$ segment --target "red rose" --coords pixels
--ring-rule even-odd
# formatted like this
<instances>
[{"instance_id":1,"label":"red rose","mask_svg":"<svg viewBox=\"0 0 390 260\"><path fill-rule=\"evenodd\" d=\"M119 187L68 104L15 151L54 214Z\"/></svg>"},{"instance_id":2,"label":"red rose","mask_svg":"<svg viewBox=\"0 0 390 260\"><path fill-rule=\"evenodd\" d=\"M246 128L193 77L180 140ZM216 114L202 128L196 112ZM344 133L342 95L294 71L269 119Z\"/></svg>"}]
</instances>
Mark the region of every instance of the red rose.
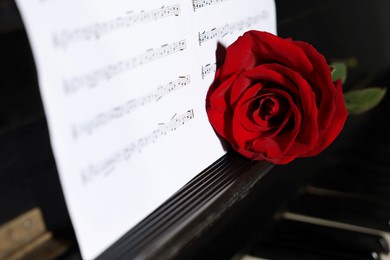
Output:
<instances>
[{"instance_id":1,"label":"red rose","mask_svg":"<svg viewBox=\"0 0 390 260\"><path fill-rule=\"evenodd\" d=\"M206 108L210 122L217 133L226 139L237 152L253 160L266 160L275 164L285 164L298 157L305 157L317 155L332 143L342 129L347 117L347 112L344 102L341 81L332 82L330 69L324 57L309 44L302 42L284 39L266 32L248 31L227 49L224 64L217 69L215 80L207 95Z\"/></svg>"}]
</instances>

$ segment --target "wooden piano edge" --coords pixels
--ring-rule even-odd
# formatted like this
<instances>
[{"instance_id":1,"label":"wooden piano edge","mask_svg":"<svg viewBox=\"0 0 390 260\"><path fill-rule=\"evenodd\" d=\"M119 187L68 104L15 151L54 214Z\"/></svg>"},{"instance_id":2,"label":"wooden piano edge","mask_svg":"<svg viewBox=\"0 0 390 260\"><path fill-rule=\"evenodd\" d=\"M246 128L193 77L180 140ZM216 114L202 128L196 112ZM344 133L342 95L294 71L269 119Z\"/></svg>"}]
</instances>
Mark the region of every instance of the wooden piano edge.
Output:
<instances>
[{"instance_id":1,"label":"wooden piano edge","mask_svg":"<svg viewBox=\"0 0 390 260\"><path fill-rule=\"evenodd\" d=\"M222 157L206 169L175 194L138 225L132 229L98 257L100 259L186 259L196 251L196 247L200 247L208 241L205 237L220 222L226 221L226 215L251 193L252 187L274 166L265 162L254 162L231 152Z\"/></svg>"}]
</instances>

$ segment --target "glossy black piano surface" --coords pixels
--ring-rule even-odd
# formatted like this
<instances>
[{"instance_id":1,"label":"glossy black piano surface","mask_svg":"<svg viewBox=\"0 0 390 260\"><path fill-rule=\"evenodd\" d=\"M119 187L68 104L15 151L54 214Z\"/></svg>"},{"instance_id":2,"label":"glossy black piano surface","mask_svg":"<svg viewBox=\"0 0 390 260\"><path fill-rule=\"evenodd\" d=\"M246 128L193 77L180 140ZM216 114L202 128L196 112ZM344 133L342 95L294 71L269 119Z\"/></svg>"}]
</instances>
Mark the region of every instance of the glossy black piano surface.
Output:
<instances>
[{"instance_id":1,"label":"glossy black piano surface","mask_svg":"<svg viewBox=\"0 0 390 260\"><path fill-rule=\"evenodd\" d=\"M200 183L196 180L188 187L206 187L203 191L211 196L191 201L191 211L177 222L196 217L180 230L174 225L150 224L149 219L139 229L144 236L137 250L129 248L131 232L101 256L101 259L130 259L138 254L153 259L240 259L244 255L268 259L377 259L389 252L389 247L383 235L373 231L390 232L390 128L388 124L390 108L390 101L388 95L380 106L363 115L350 117L342 133L335 143L318 157L297 160L289 165L271 167L263 163L252 165L233 154L220 164L236 169L220 178L215 177L216 171L205 172L209 184ZM0 0L0 86L2 91L0 102L0 225L35 206L41 207L48 228L57 237L73 241L73 245L61 259L79 259L79 254L61 190L50 146L46 123L40 98L32 55L26 35L13 1ZM276 0L279 35L310 42L329 59L353 59L358 61L358 66L351 70L345 88L368 86L390 86L390 19L388 15L390 3L384 0L366 1L317 1L302 0L298 1ZM152 232L155 228L165 228L165 235L159 236ZM154 240L151 246L144 242L148 231ZM183 190L180 199L186 198L187 190ZM217 178L218 185L211 186L213 178ZM159 212L173 209L166 205ZM248 177L248 171L254 171L252 177ZM240 175L240 170L247 172Z\"/></svg>"}]
</instances>

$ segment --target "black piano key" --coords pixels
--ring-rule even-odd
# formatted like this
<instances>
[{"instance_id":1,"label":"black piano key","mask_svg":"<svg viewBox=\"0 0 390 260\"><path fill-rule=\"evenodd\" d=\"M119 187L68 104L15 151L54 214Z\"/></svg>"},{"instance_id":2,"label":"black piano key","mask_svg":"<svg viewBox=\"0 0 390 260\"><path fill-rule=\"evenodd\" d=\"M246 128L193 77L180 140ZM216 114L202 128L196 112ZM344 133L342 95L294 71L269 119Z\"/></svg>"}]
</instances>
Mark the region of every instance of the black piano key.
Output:
<instances>
[{"instance_id":1,"label":"black piano key","mask_svg":"<svg viewBox=\"0 0 390 260\"><path fill-rule=\"evenodd\" d=\"M343 252L341 253L333 251L323 252L316 252L316 248L312 247L306 247L301 244L294 241L287 241L271 240L269 241L265 241L257 245L257 247L248 251L248 255L258 257L262 259L283 260L302 260L306 259L315 260L335 260L339 259L348 260L377 260L381 257L374 253L361 253L361 254L354 252Z\"/></svg>"},{"instance_id":2,"label":"black piano key","mask_svg":"<svg viewBox=\"0 0 390 260\"><path fill-rule=\"evenodd\" d=\"M327 187L321 184L309 185L304 189L305 193L317 195L322 196L346 198L352 199L353 201L362 205L368 205L373 207L377 207L379 209L383 209L383 212L387 212L390 208L390 196L386 196L385 194L375 193L372 190L371 194L368 190L356 189L351 188L347 185L343 187L335 187L330 185Z\"/></svg>"},{"instance_id":3,"label":"black piano key","mask_svg":"<svg viewBox=\"0 0 390 260\"><path fill-rule=\"evenodd\" d=\"M344 154L343 159L345 160L349 160L353 162L364 162L378 164L383 165L390 166L390 144L385 142L378 142L379 139L374 142L362 141L354 145L356 146L348 150L348 153Z\"/></svg>"},{"instance_id":4,"label":"black piano key","mask_svg":"<svg viewBox=\"0 0 390 260\"><path fill-rule=\"evenodd\" d=\"M365 159L367 160L361 160L356 162L356 160L348 162L345 159L337 168L346 173L343 174L355 176L357 175L361 178L371 178L374 180L380 180L387 183L390 183L390 167Z\"/></svg>"},{"instance_id":5,"label":"black piano key","mask_svg":"<svg viewBox=\"0 0 390 260\"><path fill-rule=\"evenodd\" d=\"M324 172L323 175L329 175L337 177L348 178L350 182L355 183L363 182L377 184L390 185L390 172L384 172L370 168L364 167L363 166L359 167L351 167L344 165L338 165L338 168L330 169L328 172Z\"/></svg>"},{"instance_id":6,"label":"black piano key","mask_svg":"<svg viewBox=\"0 0 390 260\"><path fill-rule=\"evenodd\" d=\"M348 193L356 195L367 196L372 197L385 202L390 202L390 191L389 186L382 183L376 183L376 184L365 182L360 180L358 176L354 177L347 176L342 173L343 172L339 172L335 174L326 174L319 176L311 181L311 186L323 189L331 190Z\"/></svg>"},{"instance_id":7,"label":"black piano key","mask_svg":"<svg viewBox=\"0 0 390 260\"><path fill-rule=\"evenodd\" d=\"M371 197L376 200L380 201L384 204L390 205L390 184L383 180L368 172L364 173L353 173L342 171L336 169L336 170L321 174L317 176L311 181L311 185L320 188L350 193L356 195L366 196Z\"/></svg>"},{"instance_id":8,"label":"black piano key","mask_svg":"<svg viewBox=\"0 0 390 260\"><path fill-rule=\"evenodd\" d=\"M301 260L305 259L326 260L332 260L336 259L332 256L326 256L298 249L293 247L294 246L285 247L277 243L267 243L265 242L252 249L248 250L245 254L241 254L237 257L233 258L233 260L242 260L241 256L246 255L257 257L261 259L284 260Z\"/></svg>"},{"instance_id":9,"label":"black piano key","mask_svg":"<svg viewBox=\"0 0 390 260\"><path fill-rule=\"evenodd\" d=\"M386 232L390 232L389 219L390 221L390 209L373 201L362 201L361 199L342 197L334 197L311 194L306 193L297 199L288 207L288 211L304 215L327 219L350 224L381 230Z\"/></svg>"},{"instance_id":10,"label":"black piano key","mask_svg":"<svg viewBox=\"0 0 390 260\"><path fill-rule=\"evenodd\" d=\"M386 153L382 153L377 147L372 146L368 147L362 149L372 150L368 153L366 152L362 152L362 150L358 148L353 148L346 153L341 156L339 162L347 166L353 167L357 165L366 165L366 167L372 166L379 165L378 169L381 170L381 169L385 170L390 167L389 154L387 150ZM373 169L377 169L374 166ZM388 150L388 148L385 149Z\"/></svg>"},{"instance_id":11,"label":"black piano key","mask_svg":"<svg viewBox=\"0 0 390 260\"><path fill-rule=\"evenodd\" d=\"M352 259L357 260L380 259L379 249L377 253L374 248L369 248L366 246L363 248L354 247L343 244L330 243L323 237L317 236L313 233L300 230L292 230L288 228L279 227L261 235L256 240L246 252L250 255L266 258L282 260L283 259Z\"/></svg>"},{"instance_id":12,"label":"black piano key","mask_svg":"<svg viewBox=\"0 0 390 260\"><path fill-rule=\"evenodd\" d=\"M284 219L279 221L275 230L277 232L287 232L301 236L303 235L315 241L315 243L321 243L334 250L337 249L345 251L350 251L375 252L378 254L384 253L385 254L389 253L389 247L387 242L384 237L377 235L358 232L349 230L345 230L333 227L325 226L303 222Z\"/></svg>"},{"instance_id":13,"label":"black piano key","mask_svg":"<svg viewBox=\"0 0 390 260\"><path fill-rule=\"evenodd\" d=\"M382 154L382 156L375 155L363 156L351 156L347 154L341 158L343 159L339 162L342 167L359 170L366 171L368 170L376 173L377 174L389 175L390 163L389 153L385 154ZM377 149L375 148L369 148L372 149Z\"/></svg>"},{"instance_id":14,"label":"black piano key","mask_svg":"<svg viewBox=\"0 0 390 260\"><path fill-rule=\"evenodd\" d=\"M333 176L338 177L342 176L351 178L351 181L362 179L363 180L367 180L370 182L377 182L378 179L382 182L390 183L390 167L377 165L370 163L370 165L364 160L362 164L356 162L353 164L349 164L345 161L324 170L319 174L319 177L326 176Z\"/></svg>"}]
</instances>

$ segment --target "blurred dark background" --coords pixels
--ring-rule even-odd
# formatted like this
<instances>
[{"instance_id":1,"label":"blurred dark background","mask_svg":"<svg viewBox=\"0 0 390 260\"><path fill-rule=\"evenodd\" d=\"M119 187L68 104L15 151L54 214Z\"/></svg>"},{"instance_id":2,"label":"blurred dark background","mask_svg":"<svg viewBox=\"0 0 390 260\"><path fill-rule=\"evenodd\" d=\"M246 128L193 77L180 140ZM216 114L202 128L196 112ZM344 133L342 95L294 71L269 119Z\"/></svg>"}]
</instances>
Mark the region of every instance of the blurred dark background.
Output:
<instances>
[{"instance_id":1,"label":"blurred dark background","mask_svg":"<svg viewBox=\"0 0 390 260\"><path fill-rule=\"evenodd\" d=\"M5 222L30 209L37 206L41 208L49 230L53 231L56 236L74 239L73 233L61 189L50 145L49 137L38 86L35 66L24 27L14 2L9 0L0 0L0 178L0 224ZM372 86L390 86L390 2L386 0L354 1L348 0L295 0L276 0L279 36L310 42L329 60L345 60L352 64L344 90ZM390 137L386 124L389 118L389 96L381 104L370 112L357 116L350 116L342 133L335 143L322 155L316 158L298 160L290 165L276 167L264 181L264 186L260 186L259 196L274 198L272 202L263 199L254 200L252 206L247 210L264 209L275 210L289 195L295 189L312 178L324 166L338 162L340 154L346 153L357 144L366 143L374 144L389 141ZM370 146L371 151L376 146Z\"/></svg>"},{"instance_id":2,"label":"blurred dark background","mask_svg":"<svg viewBox=\"0 0 390 260\"><path fill-rule=\"evenodd\" d=\"M61 233L73 232L69 228L70 224L58 178L53 156L50 145L49 137L37 81L35 66L30 47L23 24L14 1L0 0L0 87L1 91L0 98L0 224L5 222L19 215L36 206L40 207L44 213L49 228Z\"/></svg>"}]
</instances>

